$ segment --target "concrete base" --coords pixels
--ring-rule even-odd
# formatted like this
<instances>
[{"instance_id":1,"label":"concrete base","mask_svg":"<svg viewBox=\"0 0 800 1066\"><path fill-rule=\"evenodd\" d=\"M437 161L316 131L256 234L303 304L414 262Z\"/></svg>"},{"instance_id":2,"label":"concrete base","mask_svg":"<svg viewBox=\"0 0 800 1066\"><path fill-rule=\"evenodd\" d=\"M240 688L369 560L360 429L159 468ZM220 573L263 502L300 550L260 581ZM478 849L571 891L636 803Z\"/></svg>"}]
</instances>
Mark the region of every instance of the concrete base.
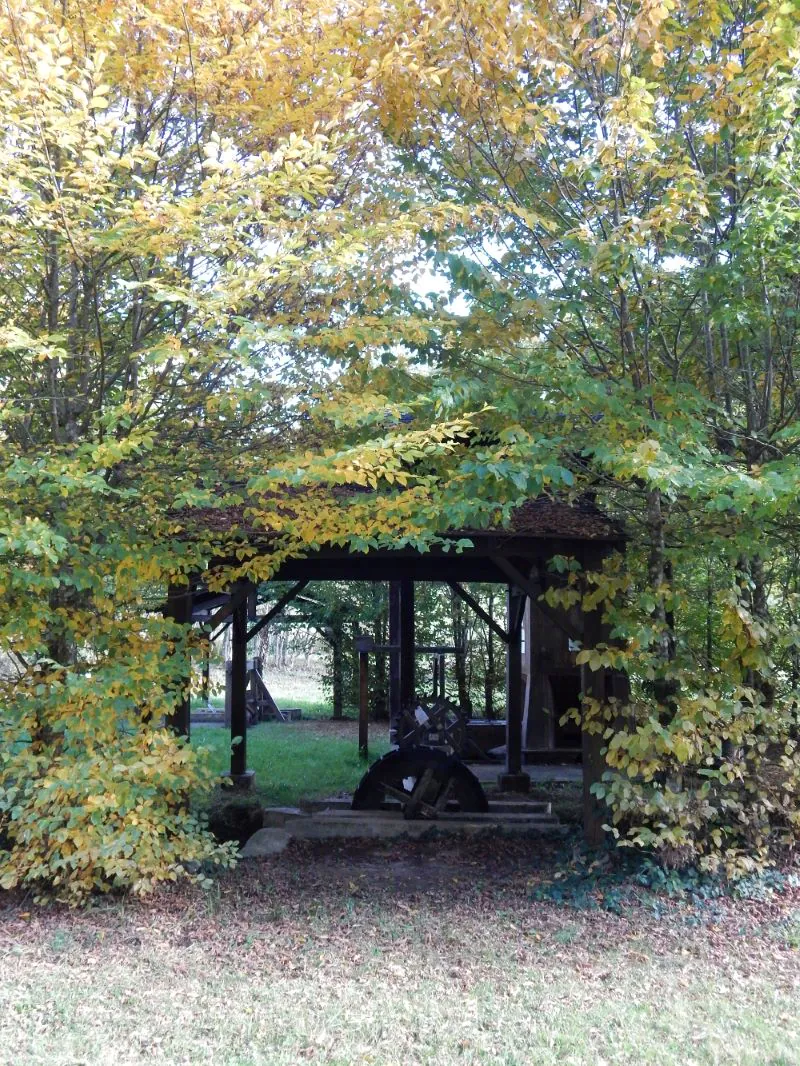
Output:
<instances>
[{"instance_id":1,"label":"concrete base","mask_svg":"<svg viewBox=\"0 0 800 1066\"><path fill-rule=\"evenodd\" d=\"M248 791L253 788L255 781L255 771L251 770L247 770L242 774L232 774L228 772L223 773L222 777L232 782L233 788L242 791Z\"/></svg>"},{"instance_id":2,"label":"concrete base","mask_svg":"<svg viewBox=\"0 0 800 1066\"><path fill-rule=\"evenodd\" d=\"M500 792L518 792L525 793L529 791L531 782L530 775L524 772L519 773L503 773L499 775L497 781Z\"/></svg>"}]
</instances>

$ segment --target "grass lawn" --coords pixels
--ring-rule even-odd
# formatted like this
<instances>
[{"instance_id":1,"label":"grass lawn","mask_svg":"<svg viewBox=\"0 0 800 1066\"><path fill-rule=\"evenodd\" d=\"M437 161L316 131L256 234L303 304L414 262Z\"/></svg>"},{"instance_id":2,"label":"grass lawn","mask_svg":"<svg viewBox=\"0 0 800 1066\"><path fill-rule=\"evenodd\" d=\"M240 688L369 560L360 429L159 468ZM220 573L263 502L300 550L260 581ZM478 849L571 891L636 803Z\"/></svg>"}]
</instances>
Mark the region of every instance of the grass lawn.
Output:
<instances>
[{"instance_id":1,"label":"grass lawn","mask_svg":"<svg viewBox=\"0 0 800 1066\"><path fill-rule=\"evenodd\" d=\"M800 893L795 889L762 901L632 904L617 914L532 899L533 890L559 872L542 842L514 840L457 842L437 840L377 845L295 845L275 859L242 865L206 890L182 885L145 904L104 902L85 912L34 908L26 900L0 897L0 1063L18 1066L111 1066L203 1064L218 1066L294 1066L307 1062L343 1066L549 1066L556 1063L577 1066L712 1066L783 1066L800 1063Z\"/></svg>"},{"instance_id":2,"label":"grass lawn","mask_svg":"<svg viewBox=\"0 0 800 1066\"><path fill-rule=\"evenodd\" d=\"M341 722L312 720L286 723L262 723L248 730L248 766L256 772L257 797L266 805L296 806L301 799L321 798L353 790L367 767L357 756L357 723L348 720ZM214 768L220 772L228 770L230 759L230 734L224 727L192 725L192 742L208 747L212 752ZM370 762L382 755L389 747L387 726L371 728L370 747Z\"/></svg>"},{"instance_id":3,"label":"grass lawn","mask_svg":"<svg viewBox=\"0 0 800 1066\"><path fill-rule=\"evenodd\" d=\"M330 720L332 711L330 700L278 695L274 697L280 709L299 708L302 712L303 718L320 719ZM210 696L209 704L221 712L224 708L224 695ZM205 707L205 702L198 697L192 697L192 711L199 710ZM345 707L344 712L346 716L351 717L357 716L357 708Z\"/></svg>"}]
</instances>

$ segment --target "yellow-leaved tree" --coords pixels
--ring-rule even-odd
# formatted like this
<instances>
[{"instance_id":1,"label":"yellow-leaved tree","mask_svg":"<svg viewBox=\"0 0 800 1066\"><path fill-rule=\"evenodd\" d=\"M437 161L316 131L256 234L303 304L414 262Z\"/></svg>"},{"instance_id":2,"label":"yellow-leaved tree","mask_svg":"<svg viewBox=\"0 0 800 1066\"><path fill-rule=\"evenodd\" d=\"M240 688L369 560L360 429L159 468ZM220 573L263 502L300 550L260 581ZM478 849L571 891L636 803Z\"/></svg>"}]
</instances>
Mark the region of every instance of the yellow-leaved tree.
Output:
<instances>
[{"instance_id":1,"label":"yellow-leaved tree","mask_svg":"<svg viewBox=\"0 0 800 1066\"><path fill-rule=\"evenodd\" d=\"M435 463L466 423L404 432L379 376L369 381L376 353L426 338L425 314L415 312L407 277L420 225L441 226L441 210L397 211L391 170L379 175L380 146L366 141L359 45L382 14L369 4L204 0L91 0L84 3L11 0L0 11L0 247L4 264L0 300L0 599L0 883L75 900L96 889L147 888L202 864L231 861L191 810L189 799L213 781L203 756L160 725L174 705L191 633L160 616L167 584L199 570L236 535L236 521L209 522L208 513L247 503L247 520L275 532L275 555L214 576L221 585L243 572L266 577L282 556L326 540L424 534L437 520ZM404 489L394 501L369 499L347 515L312 486L346 481L371 486L385 476ZM269 501L294 477L312 485L287 512ZM409 484L400 460L424 454L427 472Z\"/></svg>"}]
</instances>

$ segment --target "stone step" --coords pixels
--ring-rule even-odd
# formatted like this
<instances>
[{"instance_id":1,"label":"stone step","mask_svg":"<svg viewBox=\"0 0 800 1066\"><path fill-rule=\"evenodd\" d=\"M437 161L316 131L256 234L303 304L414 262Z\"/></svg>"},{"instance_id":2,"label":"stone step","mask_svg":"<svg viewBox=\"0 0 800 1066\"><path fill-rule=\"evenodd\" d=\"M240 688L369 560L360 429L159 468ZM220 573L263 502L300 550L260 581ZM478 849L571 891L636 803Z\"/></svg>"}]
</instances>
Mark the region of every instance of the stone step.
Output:
<instances>
[{"instance_id":1,"label":"stone step","mask_svg":"<svg viewBox=\"0 0 800 1066\"><path fill-rule=\"evenodd\" d=\"M551 802L534 800L524 798L516 799L494 799L489 797L489 809L491 814L551 813ZM310 812L327 811L343 811L352 809L350 797L333 797L328 799L303 803L302 809ZM397 801L386 801L382 806L381 810L396 812L401 807ZM448 812L457 812L457 805L448 805Z\"/></svg>"},{"instance_id":2,"label":"stone step","mask_svg":"<svg viewBox=\"0 0 800 1066\"><path fill-rule=\"evenodd\" d=\"M441 812L435 820L443 823L456 824L466 821L493 825L519 824L529 821L536 823L558 821L552 813L546 811L519 813L473 812L458 812ZM347 811L321 811L309 816L331 822L337 820L351 822L366 817L382 821L405 820L400 811L376 810L363 811L359 810Z\"/></svg>"}]
</instances>

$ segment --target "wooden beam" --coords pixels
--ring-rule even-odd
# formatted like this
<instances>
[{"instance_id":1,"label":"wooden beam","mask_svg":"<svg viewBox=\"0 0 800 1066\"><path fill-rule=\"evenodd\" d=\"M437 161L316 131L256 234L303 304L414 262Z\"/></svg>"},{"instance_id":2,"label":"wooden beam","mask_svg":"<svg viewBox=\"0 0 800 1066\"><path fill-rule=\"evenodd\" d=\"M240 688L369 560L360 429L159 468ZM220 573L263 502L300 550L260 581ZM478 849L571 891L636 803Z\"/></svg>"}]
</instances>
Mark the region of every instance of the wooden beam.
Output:
<instances>
[{"instance_id":1,"label":"wooden beam","mask_svg":"<svg viewBox=\"0 0 800 1066\"><path fill-rule=\"evenodd\" d=\"M402 579L420 581L443 582L450 579L462 582L505 582L505 578L498 574L497 568L487 555L479 556L458 555L454 553L439 555L432 552L412 558L395 553L397 557L371 556L369 552L361 554L352 553L346 558L313 557L287 560L276 574L273 580L288 581L307 579L312 581L351 580L385 582L393 583ZM552 550L553 555L560 550L557 543ZM561 552L567 551L570 546L561 546ZM534 563L535 559L532 555L529 562ZM543 547L540 552L548 549Z\"/></svg>"},{"instance_id":2,"label":"wooden beam","mask_svg":"<svg viewBox=\"0 0 800 1066\"><path fill-rule=\"evenodd\" d=\"M229 593L221 593L213 594L206 592L199 592L194 595L193 600L192 620L195 621L207 622L213 610L228 603Z\"/></svg>"},{"instance_id":3,"label":"wooden beam","mask_svg":"<svg viewBox=\"0 0 800 1066\"><path fill-rule=\"evenodd\" d=\"M230 706L231 749L230 772L233 781L237 782L243 779L247 768L247 715L246 700L247 676L247 599L245 594L239 598L233 614L232 651L230 685Z\"/></svg>"},{"instance_id":4,"label":"wooden beam","mask_svg":"<svg viewBox=\"0 0 800 1066\"><path fill-rule=\"evenodd\" d=\"M251 627L247 633L247 642L249 642L277 615L288 605L309 582L308 580L303 580L298 582L274 604L267 614L259 618L255 625Z\"/></svg>"},{"instance_id":5,"label":"wooden beam","mask_svg":"<svg viewBox=\"0 0 800 1066\"><path fill-rule=\"evenodd\" d=\"M473 611L479 618L487 624L494 633L499 636L507 645L510 639L510 634L489 615L475 598L456 581L448 581L447 583L451 588Z\"/></svg>"},{"instance_id":6,"label":"wooden beam","mask_svg":"<svg viewBox=\"0 0 800 1066\"><path fill-rule=\"evenodd\" d=\"M539 582L526 577L504 556L493 555L492 559L496 566L509 578L512 583L522 590L535 602L537 609L570 639L575 640L583 640L583 635L570 622L541 598L543 590Z\"/></svg>"}]
</instances>

